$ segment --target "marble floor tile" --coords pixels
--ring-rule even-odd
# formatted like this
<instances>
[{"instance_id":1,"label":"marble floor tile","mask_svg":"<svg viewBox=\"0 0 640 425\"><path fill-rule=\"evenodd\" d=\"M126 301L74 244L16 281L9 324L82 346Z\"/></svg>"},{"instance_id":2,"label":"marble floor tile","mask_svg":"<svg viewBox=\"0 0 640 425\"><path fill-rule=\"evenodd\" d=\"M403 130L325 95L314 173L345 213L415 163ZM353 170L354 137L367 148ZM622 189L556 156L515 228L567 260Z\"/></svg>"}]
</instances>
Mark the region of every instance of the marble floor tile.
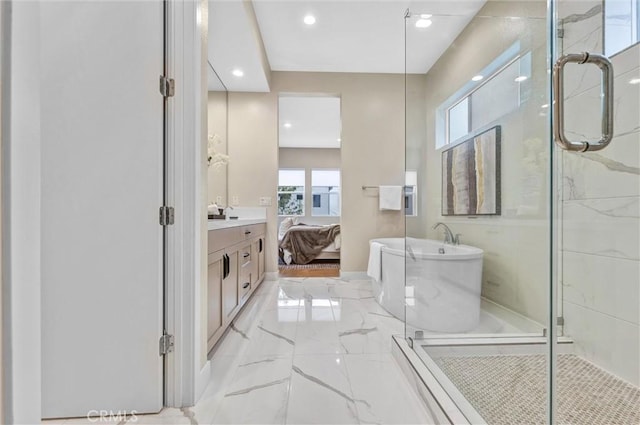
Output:
<instances>
[{"instance_id":1,"label":"marble floor tile","mask_svg":"<svg viewBox=\"0 0 640 425\"><path fill-rule=\"evenodd\" d=\"M196 405L192 407L195 417L197 417L200 423L211 423L224 397L226 389L230 384L235 374L237 367L241 360L238 356L217 356L211 363L211 376L209 384L204 393Z\"/></svg>"},{"instance_id":2,"label":"marble floor tile","mask_svg":"<svg viewBox=\"0 0 640 425\"><path fill-rule=\"evenodd\" d=\"M347 354L391 352L391 337L396 334L403 334L403 323L390 315L372 299L361 300L341 299L338 307L334 309L341 344Z\"/></svg>"},{"instance_id":3,"label":"marble floor tile","mask_svg":"<svg viewBox=\"0 0 640 425\"><path fill-rule=\"evenodd\" d=\"M283 424L285 419L292 368L292 357L254 357L248 356L239 363L233 380L226 389L224 397L212 423L217 424Z\"/></svg>"},{"instance_id":4,"label":"marble floor tile","mask_svg":"<svg viewBox=\"0 0 640 425\"><path fill-rule=\"evenodd\" d=\"M293 362L290 396L286 424L359 424L356 405L363 402L353 398L343 357L339 355L314 355L310 356L295 356Z\"/></svg>"},{"instance_id":5,"label":"marble floor tile","mask_svg":"<svg viewBox=\"0 0 640 425\"><path fill-rule=\"evenodd\" d=\"M384 424L424 424L433 423L417 396L413 392L402 372L390 353L380 353L376 354L349 354L344 356L354 398L366 401L366 403L356 403L359 418L361 423Z\"/></svg>"},{"instance_id":6,"label":"marble floor tile","mask_svg":"<svg viewBox=\"0 0 640 425\"><path fill-rule=\"evenodd\" d=\"M334 321L329 322L299 322L296 337L295 355L310 354L339 354L345 352L340 340L338 330Z\"/></svg>"},{"instance_id":7,"label":"marble floor tile","mask_svg":"<svg viewBox=\"0 0 640 425\"><path fill-rule=\"evenodd\" d=\"M362 300L369 299L373 299L373 292L370 286L360 287L358 285L344 284L337 284L329 287L329 293L332 298L341 299Z\"/></svg>"},{"instance_id":8,"label":"marble floor tile","mask_svg":"<svg viewBox=\"0 0 640 425\"><path fill-rule=\"evenodd\" d=\"M247 347L246 352L267 357L272 356L292 355L295 347L296 322L286 323L274 323L267 320L261 321L256 325L255 333L254 331L251 336L251 341Z\"/></svg>"},{"instance_id":9,"label":"marble floor tile","mask_svg":"<svg viewBox=\"0 0 640 425\"><path fill-rule=\"evenodd\" d=\"M225 334L217 344L210 355L214 357L227 356L233 356L244 351L251 341L249 334L250 328L249 326L243 326L234 321L227 330Z\"/></svg>"}]
</instances>

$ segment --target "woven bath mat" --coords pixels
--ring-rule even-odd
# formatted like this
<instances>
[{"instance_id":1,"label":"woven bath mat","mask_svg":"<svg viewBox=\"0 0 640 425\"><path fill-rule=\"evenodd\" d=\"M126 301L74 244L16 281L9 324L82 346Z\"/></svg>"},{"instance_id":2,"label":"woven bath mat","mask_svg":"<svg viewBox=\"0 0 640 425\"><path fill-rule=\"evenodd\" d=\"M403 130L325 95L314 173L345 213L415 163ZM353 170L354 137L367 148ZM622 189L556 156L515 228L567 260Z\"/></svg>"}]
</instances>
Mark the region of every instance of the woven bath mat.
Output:
<instances>
[{"instance_id":1,"label":"woven bath mat","mask_svg":"<svg viewBox=\"0 0 640 425\"><path fill-rule=\"evenodd\" d=\"M300 265L296 264L286 265L279 265L279 270L297 270L320 269L340 269L340 263L309 263L311 264Z\"/></svg>"}]
</instances>

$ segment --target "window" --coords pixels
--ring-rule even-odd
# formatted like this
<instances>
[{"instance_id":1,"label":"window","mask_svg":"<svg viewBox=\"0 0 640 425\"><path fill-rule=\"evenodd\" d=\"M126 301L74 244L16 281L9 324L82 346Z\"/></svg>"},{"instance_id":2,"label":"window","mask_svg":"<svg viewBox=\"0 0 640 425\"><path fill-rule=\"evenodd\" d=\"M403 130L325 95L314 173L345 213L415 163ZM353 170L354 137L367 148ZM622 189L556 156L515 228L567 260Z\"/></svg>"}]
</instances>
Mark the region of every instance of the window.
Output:
<instances>
[{"instance_id":1,"label":"window","mask_svg":"<svg viewBox=\"0 0 640 425\"><path fill-rule=\"evenodd\" d=\"M469 104L470 96L464 98L458 103L449 109L448 114L448 130L449 140L457 140L467 135L470 131L469 122L470 122L469 115Z\"/></svg>"},{"instance_id":2,"label":"window","mask_svg":"<svg viewBox=\"0 0 640 425\"><path fill-rule=\"evenodd\" d=\"M312 197L312 216L340 216L340 170L318 170L316 169L311 171Z\"/></svg>"},{"instance_id":3,"label":"window","mask_svg":"<svg viewBox=\"0 0 640 425\"><path fill-rule=\"evenodd\" d=\"M305 172L303 169L279 169L278 197L278 215L283 216L300 216L304 215Z\"/></svg>"},{"instance_id":4,"label":"window","mask_svg":"<svg viewBox=\"0 0 640 425\"><path fill-rule=\"evenodd\" d=\"M605 32L604 36L605 52L607 56L613 55L640 41L640 0L606 0L604 3L604 18Z\"/></svg>"},{"instance_id":5,"label":"window","mask_svg":"<svg viewBox=\"0 0 640 425\"><path fill-rule=\"evenodd\" d=\"M446 145L465 140L469 135L489 126L502 117L516 110L529 99L531 88L530 82L531 74L531 52L520 54L520 47L518 42L509 48L442 104L436 112L436 148L440 148Z\"/></svg>"},{"instance_id":6,"label":"window","mask_svg":"<svg viewBox=\"0 0 640 425\"><path fill-rule=\"evenodd\" d=\"M418 216L417 207L417 171L406 171L405 176L405 193L404 197L405 203L405 216Z\"/></svg>"}]
</instances>

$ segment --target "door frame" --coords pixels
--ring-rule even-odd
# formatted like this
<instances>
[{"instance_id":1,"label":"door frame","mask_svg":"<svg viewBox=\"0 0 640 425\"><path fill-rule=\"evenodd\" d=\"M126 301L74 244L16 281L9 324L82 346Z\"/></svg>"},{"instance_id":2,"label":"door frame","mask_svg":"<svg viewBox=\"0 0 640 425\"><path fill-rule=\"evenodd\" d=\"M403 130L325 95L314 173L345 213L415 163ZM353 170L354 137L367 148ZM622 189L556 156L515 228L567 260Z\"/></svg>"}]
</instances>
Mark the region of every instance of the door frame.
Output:
<instances>
[{"instance_id":1,"label":"door frame","mask_svg":"<svg viewBox=\"0 0 640 425\"><path fill-rule=\"evenodd\" d=\"M0 3L2 10L2 33L0 48L2 56L2 109L2 186L1 191L2 213L2 313L3 423L39 423L41 416L41 370L40 245L41 199L40 184L40 88L39 62L40 58L39 3L10 0ZM13 96L14 91L20 94Z\"/></svg>"},{"instance_id":2,"label":"door frame","mask_svg":"<svg viewBox=\"0 0 640 425\"><path fill-rule=\"evenodd\" d=\"M167 177L167 205L174 206L176 213L175 224L167 227L166 250L166 279L165 320L167 332L175 337L174 351L165 357L165 405L169 407L183 407L195 405L205 389L210 379L210 360L202 361L202 351L206 349L206 340L202 339L203 318L202 298L207 299L203 289L206 285L206 179L206 120L207 72L206 68L207 34L207 0L165 0L168 4L169 17L167 26L168 76L175 79L176 85L175 96L169 101L169 109Z\"/></svg>"}]
</instances>

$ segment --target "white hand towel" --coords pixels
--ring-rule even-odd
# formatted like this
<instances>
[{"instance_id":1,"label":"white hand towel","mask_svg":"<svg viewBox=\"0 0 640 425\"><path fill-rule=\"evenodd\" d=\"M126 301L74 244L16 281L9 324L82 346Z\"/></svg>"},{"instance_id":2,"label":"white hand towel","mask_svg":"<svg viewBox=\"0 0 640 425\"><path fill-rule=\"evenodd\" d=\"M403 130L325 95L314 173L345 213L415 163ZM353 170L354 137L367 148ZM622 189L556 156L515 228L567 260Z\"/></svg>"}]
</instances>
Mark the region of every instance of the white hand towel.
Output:
<instances>
[{"instance_id":1,"label":"white hand towel","mask_svg":"<svg viewBox=\"0 0 640 425\"><path fill-rule=\"evenodd\" d=\"M379 186L379 210L402 210L402 194L403 186Z\"/></svg>"},{"instance_id":2,"label":"white hand towel","mask_svg":"<svg viewBox=\"0 0 640 425\"><path fill-rule=\"evenodd\" d=\"M368 266L367 274L377 282L381 281L382 267L382 252L381 250L383 246L381 243L370 241L370 252Z\"/></svg>"}]
</instances>

